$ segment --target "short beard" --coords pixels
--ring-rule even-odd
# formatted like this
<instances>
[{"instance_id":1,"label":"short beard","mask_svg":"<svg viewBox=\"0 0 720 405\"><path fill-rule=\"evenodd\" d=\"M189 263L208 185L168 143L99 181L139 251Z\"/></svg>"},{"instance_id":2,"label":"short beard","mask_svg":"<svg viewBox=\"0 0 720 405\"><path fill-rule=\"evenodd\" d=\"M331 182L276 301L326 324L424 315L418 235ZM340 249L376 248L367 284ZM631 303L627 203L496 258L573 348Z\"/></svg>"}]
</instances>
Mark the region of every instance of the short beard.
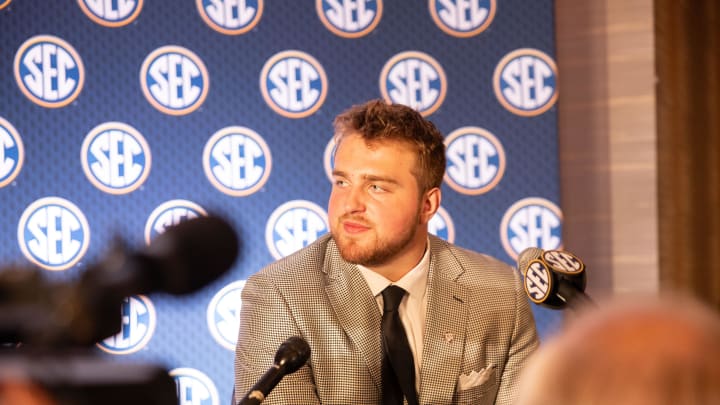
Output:
<instances>
[{"instance_id":1,"label":"short beard","mask_svg":"<svg viewBox=\"0 0 720 405\"><path fill-rule=\"evenodd\" d=\"M420 213L418 212L414 226L404 232L399 234L392 240L388 241L379 240L376 245L368 247L359 246L356 241L349 239L344 239L333 234L333 238L344 260L350 263L370 267L382 265L386 263L409 245L411 241L415 238L420 227Z\"/></svg>"}]
</instances>

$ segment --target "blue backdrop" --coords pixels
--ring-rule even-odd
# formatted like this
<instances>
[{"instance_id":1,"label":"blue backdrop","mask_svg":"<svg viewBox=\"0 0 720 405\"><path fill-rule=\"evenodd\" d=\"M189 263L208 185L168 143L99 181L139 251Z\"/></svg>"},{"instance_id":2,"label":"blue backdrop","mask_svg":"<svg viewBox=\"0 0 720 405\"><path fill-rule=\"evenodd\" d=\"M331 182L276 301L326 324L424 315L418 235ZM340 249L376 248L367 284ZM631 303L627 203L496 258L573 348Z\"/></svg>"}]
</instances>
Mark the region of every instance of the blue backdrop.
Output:
<instances>
[{"instance_id":1,"label":"blue backdrop","mask_svg":"<svg viewBox=\"0 0 720 405\"><path fill-rule=\"evenodd\" d=\"M332 117L349 106L375 97L412 106L433 121L446 136L448 164L441 210L431 223L432 232L461 246L487 253L514 265L518 252L531 245L549 249L561 247L562 214L559 207L556 100L557 96L552 0L308 0L292 1L236 0L156 1L130 0L0 0L0 265L38 266L49 280L69 283L89 265L103 259L116 235L139 251L168 226L191 217L218 211L231 220L242 240L241 254L232 270L199 292L179 297L160 294L129 296L123 307L122 332L97 344L97 352L109 358L159 362L168 368L178 384L182 403L214 404L228 400L232 386L232 360L243 279L263 266L298 249L327 231L326 204L330 189ZM556 329L561 314L533 306L542 337Z\"/></svg>"}]
</instances>

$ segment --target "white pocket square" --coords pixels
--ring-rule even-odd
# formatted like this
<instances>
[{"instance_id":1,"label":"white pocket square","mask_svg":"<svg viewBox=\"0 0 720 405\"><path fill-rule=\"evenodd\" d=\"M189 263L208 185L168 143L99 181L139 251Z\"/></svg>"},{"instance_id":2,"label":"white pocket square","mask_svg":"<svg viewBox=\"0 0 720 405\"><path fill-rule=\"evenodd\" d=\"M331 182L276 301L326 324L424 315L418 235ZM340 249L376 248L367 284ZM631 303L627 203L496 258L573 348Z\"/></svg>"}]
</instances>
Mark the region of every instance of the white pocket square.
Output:
<instances>
[{"instance_id":1,"label":"white pocket square","mask_svg":"<svg viewBox=\"0 0 720 405\"><path fill-rule=\"evenodd\" d=\"M460 374L458 382L458 391L462 391L474 387L481 385L485 382L494 374L495 370L495 364L491 364L479 371L472 370L469 374Z\"/></svg>"}]
</instances>

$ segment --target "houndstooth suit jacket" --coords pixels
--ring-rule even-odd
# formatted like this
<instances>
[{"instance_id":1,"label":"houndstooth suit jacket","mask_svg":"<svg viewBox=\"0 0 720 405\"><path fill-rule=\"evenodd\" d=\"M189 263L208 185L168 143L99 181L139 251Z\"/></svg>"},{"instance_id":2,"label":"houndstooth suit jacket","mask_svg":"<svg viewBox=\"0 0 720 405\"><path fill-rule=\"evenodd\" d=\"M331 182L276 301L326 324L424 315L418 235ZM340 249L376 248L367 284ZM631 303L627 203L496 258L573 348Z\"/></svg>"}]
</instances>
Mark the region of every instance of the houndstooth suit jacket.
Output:
<instances>
[{"instance_id":1,"label":"houndstooth suit jacket","mask_svg":"<svg viewBox=\"0 0 720 405\"><path fill-rule=\"evenodd\" d=\"M266 267L248 279L242 293L239 335L235 359L235 392L239 400L272 364L277 349L284 340L293 335L301 336L309 343L312 353L308 363L297 371L286 376L267 397L264 404L379 404L381 400L381 314L369 288L357 267L344 261L330 235L325 235L307 247ZM462 249L430 235L430 267L428 285L428 301L420 379L419 404L511 404L516 396L519 373L526 359L539 345L534 320L517 272L505 263L488 256Z\"/></svg>"}]
</instances>

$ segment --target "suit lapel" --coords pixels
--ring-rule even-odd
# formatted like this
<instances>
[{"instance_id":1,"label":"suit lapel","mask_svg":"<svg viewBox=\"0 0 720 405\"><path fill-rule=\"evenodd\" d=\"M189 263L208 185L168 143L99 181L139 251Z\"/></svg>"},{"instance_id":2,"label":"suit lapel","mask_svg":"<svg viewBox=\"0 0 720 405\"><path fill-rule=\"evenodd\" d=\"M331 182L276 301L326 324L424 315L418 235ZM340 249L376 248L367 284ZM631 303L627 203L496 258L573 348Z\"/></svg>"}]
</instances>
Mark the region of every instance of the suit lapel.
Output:
<instances>
[{"instance_id":1,"label":"suit lapel","mask_svg":"<svg viewBox=\"0 0 720 405\"><path fill-rule=\"evenodd\" d=\"M376 302L365 280L357 267L344 261L341 257L333 240L329 241L324 264L324 271L327 276L326 292L331 305L341 327L360 352L378 389L381 387L381 368L382 356L380 331L381 327L381 315Z\"/></svg>"},{"instance_id":2,"label":"suit lapel","mask_svg":"<svg viewBox=\"0 0 720 405\"><path fill-rule=\"evenodd\" d=\"M467 292L465 287L455 281L464 271L462 267L448 251L437 249L443 242L431 237L431 255L428 292L428 301L421 373L420 396L421 403L450 403L456 388L456 383L461 371L462 357L466 334L467 314L466 298Z\"/></svg>"}]
</instances>

